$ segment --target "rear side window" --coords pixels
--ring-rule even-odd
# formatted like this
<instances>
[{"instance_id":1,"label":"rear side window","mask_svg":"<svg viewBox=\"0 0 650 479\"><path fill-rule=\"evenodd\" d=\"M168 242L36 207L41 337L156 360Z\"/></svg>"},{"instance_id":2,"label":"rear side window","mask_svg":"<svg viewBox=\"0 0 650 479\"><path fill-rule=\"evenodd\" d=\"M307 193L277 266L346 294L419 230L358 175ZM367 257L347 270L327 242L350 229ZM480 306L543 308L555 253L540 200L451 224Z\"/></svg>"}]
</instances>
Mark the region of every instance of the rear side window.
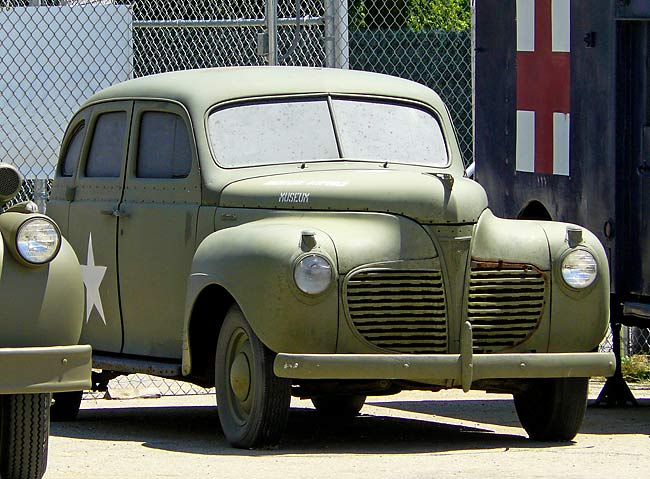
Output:
<instances>
[{"instance_id":1,"label":"rear side window","mask_svg":"<svg viewBox=\"0 0 650 479\"><path fill-rule=\"evenodd\" d=\"M68 143L61 168L61 176L66 177L72 177L79 160L85 132L85 124L81 123L76 129L71 139Z\"/></svg>"},{"instance_id":2,"label":"rear side window","mask_svg":"<svg viewBox=\"0 0 650 479\"><path fill-rule=\"evenodd\" d=\"M86 164L86 177L119 177L121 172L121 167L124 154L127 116L125 112L112 112L101 114L98 118L94 129L93 136Z\"/></svg>"},{"instance_id":3,"label":"rear side window","mask_svg":"<svg viewBox=\"0 0 650 479\"><path fill-rule=\"evenodd\" d=\"M190 171L192 158L189 134L184 120L178 115L172 113L147 111L141 116L136 175L141 178L182 178L187 177Z\"/></svg>"}]
</instances>

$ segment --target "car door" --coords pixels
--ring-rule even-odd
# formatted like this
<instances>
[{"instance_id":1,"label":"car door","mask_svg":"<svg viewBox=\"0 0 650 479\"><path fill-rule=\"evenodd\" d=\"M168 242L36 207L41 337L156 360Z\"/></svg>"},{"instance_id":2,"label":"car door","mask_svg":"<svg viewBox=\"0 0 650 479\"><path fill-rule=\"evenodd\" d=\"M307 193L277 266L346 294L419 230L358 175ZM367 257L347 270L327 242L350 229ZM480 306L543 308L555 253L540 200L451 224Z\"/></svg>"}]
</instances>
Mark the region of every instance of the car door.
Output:
<instances>
[{"instance_id":1,"label":"car door","mask_svg":"<svg viewBox=\"0 0 650 479\"><path fill-rule=\"evenodd\" d=\"M118 239L121 303L124 328L124 353L161 358L181 358L181 341L185 302L186 286L196 245L196 227L201 195L197 154L189 116L182 106L173 102L155 101L136 101L134 107L132 133L129 151L124 194L122 204Z\"/></svg>"},{"instance_id":2,"label":"car door","mask_svg":"<svg viewBox=\"0 0 650 479\"><path fill-rule=\"evenodd\" d=\"M80 342L92 344L94 351L119 353L122 348L122 321L119 298L117 250L117 232L121 221L119 207L124 180L124 175L133 101L116 101L99 104L92 107L88 124L88 137L81 154L76 182L69 195L68 238L80 261L86 294L85 318Z\"/></svg>"},{"instance_id":3,"label":"car door","mask_svg":"<svg viewBox=\"0 0 650 479\"><path fill-rule=\"evenodd\" d=\"M76 189L76 177L78 173L78 165L87 136L87 127L90 114L90 108L86 108L76 114L70 122L63 139L62 146L51 192L47 205L47 214L55 220L59 226L63 235L67 237L69 212L70 203L74 196Z\"/></svg>"}]
</instances>

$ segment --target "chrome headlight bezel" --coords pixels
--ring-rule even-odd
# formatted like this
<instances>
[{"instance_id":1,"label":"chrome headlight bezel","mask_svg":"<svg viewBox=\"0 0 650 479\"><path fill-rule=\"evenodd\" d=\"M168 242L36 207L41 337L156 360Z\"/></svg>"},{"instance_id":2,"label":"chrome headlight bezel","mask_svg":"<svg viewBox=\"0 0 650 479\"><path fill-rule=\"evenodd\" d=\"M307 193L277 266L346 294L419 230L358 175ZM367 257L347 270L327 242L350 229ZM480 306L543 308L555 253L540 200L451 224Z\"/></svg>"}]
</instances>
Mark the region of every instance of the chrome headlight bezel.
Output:
<instances>
[{"instance_id":1,"label":"chrome headlight bezel","mask_svg":"<svg viewBox=\"0 0 650 479\"><path fill-rule=\"evenodd\" d=\"M22 260L32 265L42 265L50 262L56 257L60 250L62 242L61 234L59 228L54 222L47 218L42 216L28 218L16 229L15 240L15 247ZM45 235L50 238L33 238L37 235Z\"/></svg>"},{"instance_id":2,"label":"chrome headlight bezel","mask_svg":"<svg viewBox=\"0 0 650 479\"><path fill-rule=\"evenodd\" d=\"M561 259L560 274L565 285L574 290L585 290L594 284L599 274L598 262L593 254L589 251L585 249L574 249L566 253Z\"/></svg>"},{"instance_id":3,"label":"chrome headlight bezel","mask_svg":"<svg viewBox=\"0 0 650 479\"><path fill-rule=\"evenodd\" d=\"M296 261L293 268L293 279L294 283L300 292L311 297L320 295L329 290L335 279L334 268L331 261L325 255L314 253L299 256ZM319 268L317 272L314 268Z\"/></svg>"}]
</instances>

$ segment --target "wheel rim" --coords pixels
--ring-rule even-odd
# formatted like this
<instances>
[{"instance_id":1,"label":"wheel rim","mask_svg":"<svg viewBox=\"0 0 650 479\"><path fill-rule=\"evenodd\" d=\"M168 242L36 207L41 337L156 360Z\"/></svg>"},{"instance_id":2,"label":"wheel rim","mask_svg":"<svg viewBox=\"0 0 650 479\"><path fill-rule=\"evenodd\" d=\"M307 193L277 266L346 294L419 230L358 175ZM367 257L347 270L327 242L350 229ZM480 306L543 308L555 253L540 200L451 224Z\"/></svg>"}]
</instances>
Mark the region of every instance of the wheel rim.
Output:
<instances>
[{"instance_id":1,"label":"wheel rim","mask_svg":"<svg viewBox=\"0 0 650 479\"><path fill-rule=\"evenodd\" d=\"M229 405L234 417L239 424L245 424L248 420L250 416L252 406L253 386L251 365L253 361L252 349L248 335L241 327L233 332L228 345L226 370L228 373L227 384Z\"/></svg>"}]
</instances>

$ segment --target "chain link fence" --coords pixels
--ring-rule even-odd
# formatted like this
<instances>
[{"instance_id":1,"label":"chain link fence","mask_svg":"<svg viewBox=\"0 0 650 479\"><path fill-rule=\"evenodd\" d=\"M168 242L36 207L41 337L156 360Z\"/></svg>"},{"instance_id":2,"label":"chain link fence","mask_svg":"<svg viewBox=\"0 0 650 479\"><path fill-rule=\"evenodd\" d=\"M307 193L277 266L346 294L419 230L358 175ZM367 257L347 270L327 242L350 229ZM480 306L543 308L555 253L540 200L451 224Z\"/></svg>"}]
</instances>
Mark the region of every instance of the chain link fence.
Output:
<instances>
[{"instance_id":1,"label":"chain link fence","mask_svg":"<svg viewBox=\"0 0 650 479\"><path fill-rule=\"evenodd\" d=\"M139 76L183 69L274 63L283 65L326 66L376 71L408 78L427 85L438 91L449 106L454 119L465 161L470 163L472 154L471 43L469 31L412 30L396 22L394 8L370 16L359 7L359 0L247 0L240 1L180 0L155 1L151 0L0 0L0 159L16 164L26 178L51 178L58 154L59 142L68 119L82 102L93 93L112 84ZM277 26L277 35L269 34L269 22ZM276 2L277 19L268 7Z\"/></svg>"},{"instance_id":2,"label":"chain link fence","mask_svg":"<svg viewBox=\"0 0 650 479\"><path fill-rule=\"evenodd\" d=\"M632 327L623 326L621 332L621 354L624 356L629 356L638 354L645 355L650 355L650 329L646 328ZM607 330L609 331L600 346L600 350L603 351L609 352L613 351L613 342L611 330Z\"/></svg>"},{"instance_id":3,"label":"chain link fence","mask_svg":"<svg viewBox=\"0 0 650 479\"><path fill-rule=\"evenodd\" d=\"M82 102L93 93L112 84L139 76L184 69L228 66L276 64L357 69L399 76L427 85L437 91L451 110L465 164L471 163L473 143L472 134L471 37L469 28L435 28L413 15L410 8L427 2L411 0L382 1L371 0L0 0L0 160L15 164L27 179L22 194L15 201L31 199L42 201L47 194L57 159L60 140L67 121ZM163 394L202 393L203 389L140 375L112 380L119 388L131 384L158 387ZM629 333L630 351L647 351L650 340L647 329Z\"/></svg>"}]
</instances>

